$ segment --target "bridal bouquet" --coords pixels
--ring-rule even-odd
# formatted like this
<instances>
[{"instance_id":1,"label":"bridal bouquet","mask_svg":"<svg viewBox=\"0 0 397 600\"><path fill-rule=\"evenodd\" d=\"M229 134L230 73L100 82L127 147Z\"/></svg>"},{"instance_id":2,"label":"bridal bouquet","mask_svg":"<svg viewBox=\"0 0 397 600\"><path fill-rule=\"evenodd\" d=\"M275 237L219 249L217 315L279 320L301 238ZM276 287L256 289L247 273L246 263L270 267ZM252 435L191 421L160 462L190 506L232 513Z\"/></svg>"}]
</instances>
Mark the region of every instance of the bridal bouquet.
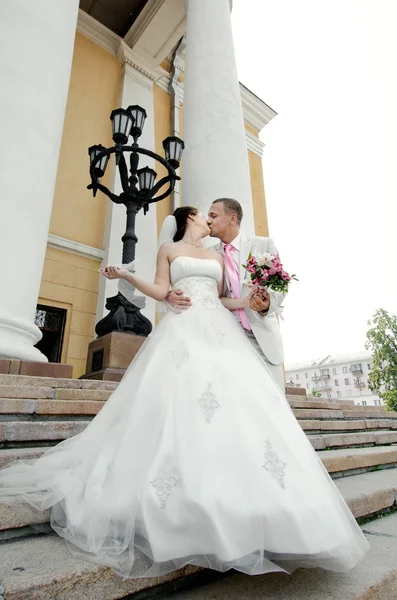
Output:
<instances>
[{"instance_id":1,"label":"bridal bouquet","mask_svg":"<svg viewBox=\"0 0 397 600\"><path fill-rule=\"evenodd\" d=\"M273 255L269 253L258 254L254 257L250 252L247 262L243 266L250 275L250 279L246 284L252 286L271 287L274 291L286 293L288 292L289 285L292 280L298 280L295 274L290 275L285 271L278 255Z\"/></svg>"}]
</instances>

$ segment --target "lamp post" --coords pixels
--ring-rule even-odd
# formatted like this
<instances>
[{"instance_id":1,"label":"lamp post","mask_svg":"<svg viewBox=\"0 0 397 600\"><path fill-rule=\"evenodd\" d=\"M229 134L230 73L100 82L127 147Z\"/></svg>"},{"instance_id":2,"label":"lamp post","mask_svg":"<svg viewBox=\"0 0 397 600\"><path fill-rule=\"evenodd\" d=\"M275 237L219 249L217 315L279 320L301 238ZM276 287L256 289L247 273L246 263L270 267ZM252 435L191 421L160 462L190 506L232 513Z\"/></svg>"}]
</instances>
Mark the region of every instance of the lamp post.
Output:
<instances>
[{"instance_id":1,"label":"lamp post","mask_svg":"<svg viewBox=\"0 0 397 600\"><path fill-rule=\"evenodd\" d=\"M160 201L172 193L176 181L181 179L175 172L179 166L185 143L180 138L173 136L167 137L163 142L165 158L149 150L139 147L137 141L141 135L147 114L144 108L134 104L126 109L120 108L112 111L110 118L112 122L112 137L115 145L107 149L100 144L89 147L91 183L87 187L92 190L95 198L98 189L117 204L125 204L127 217L126 230L122 238L123 245L122 260L123 264L131 263L135 258L135 248L138 240L135 231L136 214L142 209L146 215L150 204ZM118 291L118 295L106 299L106 308L111 312L97 323L95 330L99 337L115 331L147 336L152 330L152 323L140 313L140 309ZM117 196L99 181L104 176L109 159L114 154L120 177L122 192ZM148 156L164 166L169 173L156 183L157 172L149 167L139 168L140 155ZM125 154L129 154L129 169L128 169ZM129 137L133 137L133 144L127 145ZM156 195L163 187L167 187L160 195Z\"/></svg>"}]
</instances>

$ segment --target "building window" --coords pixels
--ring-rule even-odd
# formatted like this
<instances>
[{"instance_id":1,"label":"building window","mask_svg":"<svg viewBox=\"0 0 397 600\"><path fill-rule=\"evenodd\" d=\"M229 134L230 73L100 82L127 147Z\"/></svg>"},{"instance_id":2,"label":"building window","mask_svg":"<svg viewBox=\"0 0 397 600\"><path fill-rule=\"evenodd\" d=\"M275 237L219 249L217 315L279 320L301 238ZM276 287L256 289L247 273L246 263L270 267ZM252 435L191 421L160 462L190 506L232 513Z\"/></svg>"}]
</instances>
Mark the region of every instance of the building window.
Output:
<instances>
[{"instance_id":1,"label":"building window","mask_svg":"<svg viewBox=\"0 0 397 600\"><path fill-rule=\"evenodd\" d=\"M339 386L339 380L335 380L335 386Z\"/></svg>"},{"instance_id":2,"label":"building window","mask_svg":"<svg viewBox=\"0 0 397 600\"><path fill-rule=\"evenodd\" d=\"M335 368L333 368L333 375L336 375L337 373L337 369Z\"/></svg>"},{"instance_id":3,"label":"building window","mask_svg":"<svg viewBox=\"0 0 397 600\"><path fill-rule=\"evenodd\" d=\"M345 365L343 368L343 373L348 373L348 369Z\"/></svg>"},{"instance_id":4,"label":"building window","mask_svg":"<svg viewBox=\"0 0 397 600\"><path fill-rule=\"evenodd\" d=\"M346 392L346 396L349 397L351 397L352 393L352 392L351 390L347 390Z\"/></svg>"},{"instance_id":5,"label":"building window","mask_svg":"<svg viewBox=\"0 0 397 600\"><path fill-rule=\"evenodd\" d=\"M380 401L377 399L374 400L375 406L380 406Z\"/></svg>"},{"instance_id":6,"label":"building window","mask_svg":"<svg viewBox=\"0 0 397 600\"><path fill-rule=\"evenodd\" d=\"M331 399L330 398L332 397L330 392L327 393L327 398Z\"/></svg>"},{"instance_id":7,"label":"building window","mask_svg":"<svg viewBox=\"0 0 397 600\"><path fill-rule=\"evenodd\" d=\"M350 382L349 378L346 378L344 379L345 385L350 385Z\"/></svg>"},{"instance_id":8,"label":"building window","mask_svg":"<svg viewBox=\"0 0 397 600\"><path fill-rule=\"evenodd\" d=\"M340 398L341 396L341 392L339 391L337 391L337 397Z\"/></svg>"},{"instance_id":9,"label":"building window","mask_svg":"<svg viewBox=\"0 0 397 600\"><path fill-rule=\"evenodd\" d=\"M371 364L367 364L367 369L370 370L371 368Z\"/></svg>"},{"instance_id":10,"label":"building window","mask_svg":"<svg viewBox=\"0 0 397 600\"><path fill-rule=\"evenodd\" d=\"M368 405L367 404L367 403L364 399L362 402L363 407L364 406Z\"/></svg>"},{"instance_id":11,"label":"building window","mask_svg":"<svg viewBox=\"0 0 397 600\"><path fill-rule=\"evenodd\" d=\"M299 380L299 374L296 374L296 380Z\"/></svg>"},{"instance_id":12,"label":"building window","mask_svg":"<svg viewBox=\"0 0 397 600\"><path fill-rule=\"evenodd\" d=\"M305 373L305 377L307 380L308 376L308 373Z\"/></svg>"},{"instance_id":13,"label":"building window","mask_svg":"<svg viewBox=\"0 0 397 600\"><path fill-rule=\"evenodd\" d=\"M43 336L39 342L35 346L47 357L49 362L57 363L61 362L62 346L66 320L66 310L62 308L55 308L52 306L45 306L39 303L36 310L35 323L40 330Z\"/></svg>"}]
</instances>

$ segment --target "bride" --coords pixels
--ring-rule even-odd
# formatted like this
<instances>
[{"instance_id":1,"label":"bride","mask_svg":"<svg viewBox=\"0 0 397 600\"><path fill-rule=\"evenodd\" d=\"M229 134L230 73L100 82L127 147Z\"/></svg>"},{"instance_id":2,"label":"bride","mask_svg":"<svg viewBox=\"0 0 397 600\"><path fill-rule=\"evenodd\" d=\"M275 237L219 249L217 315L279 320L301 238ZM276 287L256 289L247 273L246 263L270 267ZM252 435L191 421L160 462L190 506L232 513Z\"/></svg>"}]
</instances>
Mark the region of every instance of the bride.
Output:
<instances>
[{"instance_id":1,"label":"bride","mask_svg":"<svg viewBox=\"0 0 397 600\"><path fill-rule=\"evenodd\" d=\"M52 507L51 525L58 534L67 540L71 553L83 559L110 566L123 577L157 576L190 564L224 571L233 568L251 575L280 570L289 573L299 567L319 567L340 572L352 569L368 550L368 544L351 513L296 420L283 394L266 366L242 332L229 310L245 307L250 299L219 299L224 269L220 255L201 246L201 239L210 233L206 218L191 206L175 210L177 229L173 241L160 246L155 283L149 283L123 269L109 266L100 271L108 278L125 278L144 294L162 302L173 284L191 298L192 307L182 313L168 312L129 367L115 392L84 432L57 445L37 460L17 461L0 471L0 496L18 495L40 510Z\"/></svg>"}]
</instances>

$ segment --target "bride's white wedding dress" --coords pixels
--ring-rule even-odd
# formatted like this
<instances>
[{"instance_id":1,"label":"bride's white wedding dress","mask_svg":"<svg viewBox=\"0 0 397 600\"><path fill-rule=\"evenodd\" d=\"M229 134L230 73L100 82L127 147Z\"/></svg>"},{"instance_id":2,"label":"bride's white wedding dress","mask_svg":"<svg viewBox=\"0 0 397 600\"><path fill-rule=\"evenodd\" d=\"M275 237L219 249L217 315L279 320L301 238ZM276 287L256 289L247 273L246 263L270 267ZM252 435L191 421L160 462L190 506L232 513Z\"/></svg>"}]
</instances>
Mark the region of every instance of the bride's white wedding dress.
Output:
<instances>
[{"instance_id":1,"label":"bride's white wedding dress","mask_svg":"<svg viewBox=\"0 0 397 600\"><path fill-rule=\"evenodd\" d=\"M217 285L223 275L217 260L179 257L171 265L172 283L192 298L192 307L180 314L170 313L165 316L129 367L121 383L101 411L82 433L52 448L38 460L14 463L0 471L0 496L20 494L31 504L41 510L53 506L51 523L56 532L67 540L72 553L84 559L110 566L125 577L150 576L165 573L190 563L223 571L232 568L251 574L292 570L300 566L345 571L353 568L369 547L355 520L310 444L265 364L252 348L230 312L224 308L218 297Z\"/></svg>"}]
</instances>

